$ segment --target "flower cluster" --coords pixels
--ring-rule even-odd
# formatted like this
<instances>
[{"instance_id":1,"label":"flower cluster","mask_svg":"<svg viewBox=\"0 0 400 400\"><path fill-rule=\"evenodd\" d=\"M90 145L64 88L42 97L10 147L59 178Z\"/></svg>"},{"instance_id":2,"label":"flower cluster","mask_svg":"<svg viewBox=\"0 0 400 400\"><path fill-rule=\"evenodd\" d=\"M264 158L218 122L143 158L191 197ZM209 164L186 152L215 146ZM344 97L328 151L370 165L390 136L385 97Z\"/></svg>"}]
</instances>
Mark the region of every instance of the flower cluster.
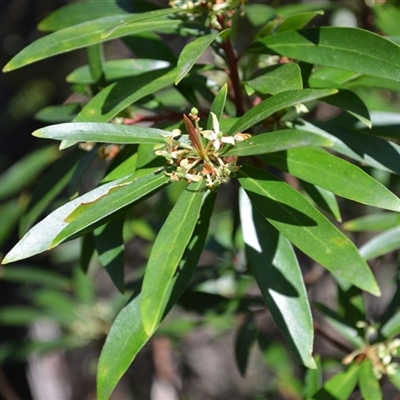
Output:
<instances>
[{"instance_id":1,"label":"flower cluster","mask_svg":"<svg viewBox=\"0 0 400 400\"><path fill-rule=\"evenodd\" d=\"M223 29L218 19L218 16L224 16L230 18L232 17L235 9L241 8L247 0L170 0L169 5L173 8L178 8L182 10L179 16L193 20L206 14L208 16L206 25L219 30Z\"/></svg>"},{"instance_id":2,"label":"flower cluster","mask_svg":"<svg viewBox=\"0 0 400 400\"><path fill-rule=\"evenodd\" d=\"M171 167L165 172L172 180L176 181L184 179L190 182L196 182L205 179L208 188L214 189L222 183L226 182L232 173L237 171L240 167L236 165L238 156L230 156L224 157L223 153L229 146L233 146L236 142L244 140L251 136L247 134L238 133L233 136L229 136L225 135L220 131L218 119L214 113L210 113L213 123L213 130L203 130L199 125L199 119L197 109L193 109L189 116L183 115L185 125L188 135L183 135L179 129L174 129L170 135L166 136L166 146L162 149L156 150L156 154L166 158Z\"/></svg>"},{"instance_id":3,"label":"flower cluster","mask_svg":"<svg viewBox=\"0 0 400 400\"><path fill-rule=\"evenodd\" d=\"M344 364L349 364L354 360L368 359L372 365L374 374L378 380L384 375L389 376L394 375L399 366L400 365L392 360L395 355L397 357L400 346L400 338L396 338L389 341L381 342L373 344L369 344L367 339L365 346L354 351L343 359ZM359 321L356 325L357 327L365 329L366 335L375 333L376 328L363 321Z\"/></svg>"}]
</instances>

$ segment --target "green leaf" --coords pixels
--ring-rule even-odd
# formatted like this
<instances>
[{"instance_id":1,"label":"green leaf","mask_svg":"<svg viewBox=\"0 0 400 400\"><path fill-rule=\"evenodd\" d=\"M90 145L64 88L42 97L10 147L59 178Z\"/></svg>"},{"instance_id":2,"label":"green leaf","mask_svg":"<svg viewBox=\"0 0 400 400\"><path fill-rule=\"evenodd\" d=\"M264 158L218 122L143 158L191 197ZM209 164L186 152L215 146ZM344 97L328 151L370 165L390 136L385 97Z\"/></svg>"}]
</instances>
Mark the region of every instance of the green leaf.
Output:
<instances>
[{"instance_id":1,"label":"green leaf","mask_svg":"<svg viewBox=\"0 0 400 400\"><path fill-rule=\"evenodd\" d=\"M370 360L366 359L362 361L360 367L359 386L363 400L382 400L382 393L379 381L376 377L373 371L373 367Z\"/></svg>"},{"instance_id":2,"label":"green leaf","mask_svg":"<svg viewBox=\"0 0 400 400\"><path fill-rule=\"evenodd\" d=\"M8 241L19 221L26 207L26 202L22 199L16 199L14 198L0 205L1 224L0 225L0 247L3 248L4 244Z\"/></svg>"},{"instance_id":3,"label":"green leaf","mask_svg":"<svg viewBox=\"0 0 400 400\"><path fill-rule=\"evenodd\" d=\"M5 281L22 283L27 284L41 285L49 287L54 287L60 289L70 289L70 283L68 279L59 274L47 269L40 269L33 266L23 265L17 265L19 266L5 267L1 267L0 270L1 280L5 280Z\"/></svg>"},{"instance_id":4,"label":"green leaf","mask_svg":"<svg viewBox=\"0 0 400 400\"><path fill-rule=\"evenodd\" d=\"M48 123L53 123L68 122L72 120L78 113L80 109L79 104L72 103L70 104L61 105L55 106L49 106L42 109L34 115L34 118L40 121Z\"/></svg>"},{"instance_id":5,"label":"green leaf","mask_svg":"<svg viewBox=\"0 0 400 400\"><path fill-rule=\"evenodd\" d=\"M319 67L312 73L310 77L308 82L311 87L318 87L322 88L331 87L340 87L348 82L352 82L357 79L360 75L359 73L352 71L347 71L342 69L327 67Z\"/></svg>"},{"instance_id":6,"label":"green leaf","mask_svg":"<svg viewBox=\"0 0 400 400\"><path fill-rule=\"evenodd\" d=\"M343 229L349 231L358 232L379 231L383 231L400 225L400 214L392 212L386 212L384 213L376 213L363 216L346 222L342 225Z\"/></svg>"},{"instance_id":7,"label":"green leaf","mask_svg":"<svg viewBox=\"0 0 400 400\"><path fill-rule=\"evenodd\" d=\"M353 92L349 90L339 90L338 93L328 97L324 99L324 102L345 110L352 115L358 119L369 128L373 127L372 126L371 121L368 109L365 104L358 95Z\"/></svg>"},{"instance_id":8,"label":"green leaf","mask_svg":"<svg viewBox=\"0 0 400 400\"><path fill-rule=\"evenodd\" d=\"M125 216L123 215L98 228L94 232L94 237L95 247L101 263L108 273L113 283L121 293L124 293L124 269L125 265L124 260L124 252L123 229L125 218Z\"/></svg>"},{"instance_id":9,"label":"green leaf","mask_svg":"<svg viewBox=\"0 0 400 400\"><path fill-rule=\"evenodd\" d=\"M312 146L330 146L331 142L327 140L323 140L312 133L308 132L304 130L288 129L259 134L246 140L236 143L235 146L231 148L222 155L225 156L244 156L278 152L279 151L295 147Z\"/></svg>"},{"instance_id":10,"label":"green leaf","mask_svg":"<svg viewBox=\"0 0 400 400\"><path fill-rule=\"evenodd\" d=\"M54 31L62 29L85 22L90 19L90 20L113 15L120 15L128 11L118 5L116 1L103 1L100 8L95 2L89 0L71 4L69 4L56 10L41 21L38 25L38 29L42 31Z\"/></svg>"},{"instance_id":11,"label":"green leaf","mask_svg":"<svg viewBox=\"0 0 400 400\"><path fill-rule=\"evenodd\" d=\"M392 80L380 77L379 78L375 77L367 76L363 75L353 80L346 82L343 86L350 89L357 88L364 88L385 89L394 92L400 92L400 83Z\"/></svg>"},{"instance_id":12,"label":"green leaf","mask_svg":"<svg viewBox=\"0 0 400 400\"><path fill-rule=\"evenodd\" d=\"M274 95L280 92L288 90L295 90L302 89L303 85L302 80L300 67L296 64L292 63L285 63L287 64L275 65L259 70L253 78L244 83L256 91L263 94L269 94Z\"/></svg>"},{"instance_id":13,"label":"green leaf","mask_svg":"<svg viewBox=\"0 0 400 400\"><path fill-rule=\"evenodd\" d=\"M253 318L251 314L249 314L246 319L237 330L235 341L235 357L238 368L241 375L244 376L246 372L248 361L252 347L256 339L257 335L257 330Z\"/></svg>"},{"instance_id":14,"label":"green leaf","mask_svg":"<svg viewBox=\"0 0 400 400\"><path fill-rule=\"evenodd\" d=\"M27 231L46 209L61 191L66 187L70 180L75 169L79 159L82 155L82 151L74 150L57 161L47 173L36 187L30 200L23 216L20 221L20 233L21 235Z\"/></svg>"},{"instance_id":15,"label":"green leaf","mask_svg":"<svg viewBox=\"0 0 400 400\"><path fill-rule=\"evenodd\" d=\"M108 400L114 388L137 354L150 337L145 331L141 319L141 294L132 301L127 304L118 315L112 326L101 353L98 365L97 384L97 389L98 400ZM194 270L196 267L206 240L210 218L212 212L215 199L215 193L207 193L198 221L193 234L179 265L177 272L170 284L172 288L169 302L166 308L166 314L172 306L173 306L184 290L190 281Z\"/></svg>"},{"instance_id":16,"label":"green leaf","mask_svg":"<svg viewBox=\"0 0 400 400\"><path fill-rule=\"evenodd\" d=\"M49 249L53 240L64 228L68 224L64 221L81 203L89 203L99 199L104 196L126 179L126 178L107 183L67 203L54 211L43 220L37 224L29 231L24 236L5 257L2 262L4 264L33 256Z\"/></svg>"},{"instance_id":17,"label":"green leaf","mask_svg":"<svg viewBox=\"0 0 400 400\"><path fill-rule=\"evenodd\" d=\"M281 6L277 8L278 13L283 17L287 18L287 17L295 14L308 12L322 10L329 10L337 8L337 4L333 2L319 1L314 1L309 3L289 4Z\"/></svg>"},{"instance_id":18,"label":"green leaf","mask_svg":"<svg viewBox=\"0 0 400 400\"><path fill-rule=\"evenodd\" d=\"M90 276L84 272L80 266L75 266L72 271L73 285L73 291L78 301L90 305L94 304L97 300L97 296L94 285L92 281Z\"/></svg>"},{"instance_id":19,"label":"green leaf","mask_svg":"<svg viewBox=\"0 0 400 400\"><path fill-rule=\"evenodd\" d=\"M364 321L368 318L366 316L363 295L362 291L354 286L350 285L349 287L346 281L341 282L341 279L336 278L338 294L339 312L342 317L348 322L356 326L357 322Z\"/></svg>"},{"instance_id":20,"label":"green leaf","mask_svg":"<svg viewBox=\"0 0 400 400\"><path fill-rule=\"evenodd\" d=\"M400 10L396 4L392 4L388 3L384 4L375 3L372 9L374 15L376 19L376 25L379 30L387 35L392 36L400 36L400 28L398 23L400 16Z\"/></svg>"},{"instance_id":21,"label":"green leaf","mask_svg":"<svg viewBox=\"0 0 400 400\"><path fill-rule=\"evenodd\" d=\"M34 131L31 135L41 138L61 140L74 140L83 142L88 141L103 143L137 144L141 143L154 144L164 143L165 139L161 135L171 136L170 132L154 128L119 124L103 123L77 122L72 123L66 123L48 126Z\"/></svg>"},{"instance_id":22,"label":"green leaf","mask_svg":"<svg viewBox=\"0 0 400 400\"><path fill-rule=\"evenodd\" d=\"M114 60L104 62L104 72L106 81L111 82L122 79L137 76L145 72L166 68L171 64L165 61L148 59L136 59L128 58L130 59ZM90 73L90 69L88 65L86 65L76 69L66 77L67 82L72 83L89 84L93 84L94 81Z\"/></svg>"},{"instance_id":23,"label":"green leaf","mask_svg":"<svg viewBox=\"0 0 400 400\"><path fill-rule=\"evenodd\" d=\"M91 230L96 224L99 225L106 217L111 216L121 210L165 185L169 182L169 178L162 172L155 172L132 180L131 178L126 182L110 187L108 191L101 196L89 201L82 202L67 216L63 220L63 229L54 238L51 243L50 248L54 247L85 230Z\"/></svg>"},{"instance_id":24,"label":"green leaf","mask_svg":"<svg viewBox=\"0 0 400 400\"><path fill-rule=\"evenodd\" d=\"M242 116L239 119L229 130L228 134L233 134L239 132L243 132L249 128L264 120L276 112L295 105L328 96L337 93L337 89L305 89L301 90L292 90L281 92L263 101L259 104L253 107Z\"/></svg>"},{"instance_id":25,"label":"green leaf","mask_svg":"<svg viewBox=\"0 0 400 400\"><path fill-rule=\"evenodd\" d=\"M400 332L400 310L397 310L384 324L380 329L380 333L384 336L384 338L390 339L399 334Z\"/></svg>"},{"instance_id":26,"label":"green leaf","mask_svg":"<svg viewBox=\"0 0 400 400\"><path fill-rule=\"evenodd\" d=\"M31 152L9 168L0 175L0 200L3 200L10 196L17 194L21 191L36 178L40 173L60 156L60 152L53 146L49 146L47 147L38 149Z\"/></svg>"},{"instance_id":27,"label":"green leaf","mask_svg":"<svg viewBox=\"0 0 400 400\"><path fill-rule=\"evenodd\" d=\"M125 108L146 96L154 93L172 84L175 73L174 69L167 68L158 70L146 72L133 78L129 78L119 81L108 86L101 91L94 97L90 100L74 120L76 122L107 122Z\"/></svg>"},{"instance_id":28,"label":"green leaf","mask_svg":"<svg viewBox=\"0 0 400 400\"><path fill-rule=\"evenodd\" d=\"M195 63L203 53L204 53L214 40L216 40L219 35L224 35L231 30L225 30L221 32L214 32L197 38L193 41L186 45L182 50L179 56L177 63L177 69L175 81L176 86L189 72Z\"/></svg>"},{"instance_id":29,"label":"green leaf","mask_svg":"<svg viewBox=\"0 0 400 400\"><path fill-rule=\"evenodd\" d=\"M216 95L210 108L210 112L213 112L216 116L218 121L222 118L225 105L228 91L228 85L224 84ZM207 129L210 130L213 128L213 121L210 113L207 122Z\"/></svg>"},{"instance_id":30,"label":"green leaf","mask_svg":"<svg viewBox=\"0 0 400 400\"><path fill-rule=\"evenodd\" d=\"M168 288L170 288L170 283L178 267L185 249L189 242L195 227L200 211L204 195L204 182L190 184L182 193L159 232L155 241L147 264L142 287L141 313L143 325L146 332L150 335L158 325L164 312L164 308L168 299Z\"/></svg>"},{"instance_id":31,"label":"green leaf","mask_svg":"<svg viewBox=\"0 0 400 400\"><path fill-rule=\"evenodd\" d=\"M304 148L296 148L281 152L275 153L262 156L262 159L269 164L301 179L321 187L345 198L376 207L396 211L400 211L400 199L396 196L384 186L367 174L360 168L342 159L320 149Z\"/></svg>"},{"instance_id":32,"label":"green leaf","mask_svg":"<svg viewBox=\"0 0 400 400\"><path fill-rule=\"evenodd\" d=\"M349 322L336 312L321 304L317 303L316 306L319 311L323 314L325 320L344 338L355 348L360 348L364 346L364 342L357 329L350 325Z\"/></svg>"},{"instance_id":33,"label":"green leaf","mask_svg":"<svg viewBox=\"0 0 400 400\"><path fill-rule=\"evenodd\" d=\"M305 399L311 399L314 394L322 387L323 381L323 372L321 360L321 357L318 355L314 357L315 363L317 368L313 369L307 369L304 379L304 386L303 391Z\"/></svg>"},{"instance_id":34,"label":"green leaf","mask_svg":"<svg viewBox=\"0 0 400 400\"><path fill-rule=\"evenodd\" d=\"M321 389L313 396L313 400L348 400L350 396L355 388L357 384L359 376L360 366L356 364L352 364L346 369L348 370L342 372L335 375L327 381Z\"/></svg>"},{"instance_id":35,"label":"green leaf","mask_svg":"<svg viewBox=\"0 0 400 400\"><path fill-rule=\"evenodd\" d=\"M158 11L140 14L136 15L136 20L135 24L123 25L113 31L110 35L105 38L101 36L105 30L121 22L125 15L119 15L109 16L89 21L60 30L43 37L37 40L26 47L9 61L3 69L3 72L8 72L22 67L46 58L56 55L125 36L141 32L148 31L170 32L177 28L181 22L178 20L172 20L165 17L155 17L155 15L165 15L167 10ZM177 10L167 9L169 14L179 11Z\"/></svg>"},{"instance_id":36,"label":"green leaf","mask_svg":"<svg viewBox=\"0 0 400 400\"><path fill-rule=\"evenodd\" d=\"M313 11L300 13L291 15L284 19L282 23L279 26L277 30L278 33L287 31L300 29L307 25L312 19L319 15L324 15L324 11L321 10L317 11Z\"/></svg>"},{"instance_id":37,"label":"green leaf","mask_svg":"<svg viewBox=\"0 0 400 400\"><path fill-rule=\"evenodd\" d=\"M359 250L361 255L367 260L375 258L388 253L392 251L400 248L400 235L399 237L400 230L400 226L397 226L382 233L376 236L361 246Z\"/></svg>"},{"instance_id":38,"label":"green leaf","mask_svg":"<svg viewBox=\"0 0 400 400\"><path fill-rule=\"evenodd\" d=\"M400 82L400 47L394 43L376 34L359 28L339 27L320 27L279 33L264 38L255 43L254 50L263 51L267 48L281 55L310 63L333 67L361 73L367 75L392 79ZM334 51L335 57L331 57Z\"/></svg>"},{"instance_id":39,"label":"green leaf","mask_svg":"<svg viewBox=\"0 0 400 400\"><path fill-rule=\"evenodd\" d=\"M123 27L135 25L138 21L151 19L150 20L160 17L170 16L170 15L178 12L178 9L169 8L164 9L152 10L150 11L137 13L135 14L127 14L120 16L119 21L114 22L107 27L101 35L102 38L106 38L113 34L116 30Z\"/></svg>"},{"instance_id":40,"label":"green leaf","mask_svg":"<svg viewBox=\"0 0 400 400\"><path fill-rule=\"evenodd\" d=\"M352 283L356 286L375 295L379 295L380 291L371 271L358 252L354 244L336 228L299 193L284 182L258 168L247 166L243 166L238 173L240 183L246 191L253 204L264 217L289 240L301 250L327 269Z\"/></svg>"},{"instance_id":41,"label":"green leaf","mask_svg":"<svg viewBox=\"0 0 400 400\"><path fill-rule=\"evenodd\" d=\"M27 326L32 323L41 318L43 318L43 312L32 308L20 306L8 306L10 307L5 307L0 310L0 325L15 326Z\"/></svg>"},{"instance_id":42,"label":"green leaf","mask_svg":"<svg viewBox=\"0 0 400 400\"><path fill-rule=\"evenodd\" d=\"M305 192L316 205L323 210L334 217L338 222L341 222L341 215L338 203L336 197L333 193L322 188L318 186L314 185L302 180L300 180L301 185Z\"/></svg>"},{"instance_id":43,"label":"green leaf","mask_svg":"<svg viewBox=\"0 0 400 400\"><path fill-rule=\"evenodd\" d=\"M354 131L327 123L316 123L312 124L302 120L298 120L293 126L298 129L308 130L329 139L333 142L331 149L335 151L359 162L386 171L394 172L400 175L400 146L391 141L368 134L364 132Z\"/></svg>"},{"instance_id":44,"label":"green leaf","mask_svg":"<svg viewBox=\"0 0 400 400\"><path fill-rule=\"evenodd\" d=\"M105 85L104 65L103 67L104 59L104 52L103 45L100 43L87 47L87 54L89 65L90 75L93 81L97 87L101 87Z\"/></svg>"},{"instance_id":45,"label":"green leaf","mask_svg":"<svg viewBox=\"0 0 400 400\"><path fill-rule=\"evenodd\" d=\"M247 4L246 9L245 16L253 26L258 27L263 25L276 16L276 11L273 7L263 4Z\"/></svg>"},{"instance_id":46,"label":"green leaf","mask_svg":"<svg viewBox=\"0 0 400 400\"><path fill-rule=\"evenodd\" d=\"M400 391L400 369L398 368L397 367L394 374L389 376L388 378L393 385Z\"/></svg>"},{"instance_id":47,"label":"green leaf","mask_svg":"<svg viewBox=\"0 0 400 400\"><path fill-rule=\"evenodd\" d=\"M313 324L305 286L297 259L290 242L279 233L263 216L257 209L253 208L247 195L241 190L239 201L243 235L246 246L247 261L263 296L264 301L272 315L276 324L281 331L292 352L297 359L309 368L316 368L312 357L313 339Z\"/></svg>"}]
</instances>

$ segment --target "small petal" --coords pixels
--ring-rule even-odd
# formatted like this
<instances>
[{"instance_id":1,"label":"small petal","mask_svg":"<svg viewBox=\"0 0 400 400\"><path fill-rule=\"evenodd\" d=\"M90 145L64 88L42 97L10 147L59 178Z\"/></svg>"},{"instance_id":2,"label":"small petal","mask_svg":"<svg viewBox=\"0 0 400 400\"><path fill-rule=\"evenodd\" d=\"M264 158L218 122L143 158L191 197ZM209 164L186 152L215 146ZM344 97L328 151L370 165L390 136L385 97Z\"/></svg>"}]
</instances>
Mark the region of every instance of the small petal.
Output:
<instances>
[{"instance_id":1,"label":"small petal","mask_svg":"<svg viewBox=\"0 0 400 400\"><path fill-rule=\"evenodd\" d=\"M205 130L201 132L202 136L208 140L212 141L217 139L217 134L213 131L209 130Z\"/></svg>"},{"instance_id":2,"label":"small petal","mask_svg":"<svg viewBox=\"0 0 400 400\"><path fill-rule=\"evenodd\" d=\"M213 112L210 112L211 118L212 116L213 126L213 131L217 134L220 130L219 122L216 116Z\"/></svg>"},{"instance_id":3,"label":"small petal","mask_svg":"<svg viewBox=\"0 0 400 400\"><path fill-rule=\"evenodd\" d=\"M231 136L224 136L220 139L223 143L227 143L233 145L235 144L235 138Z\"/></svg>"}]
</instances>

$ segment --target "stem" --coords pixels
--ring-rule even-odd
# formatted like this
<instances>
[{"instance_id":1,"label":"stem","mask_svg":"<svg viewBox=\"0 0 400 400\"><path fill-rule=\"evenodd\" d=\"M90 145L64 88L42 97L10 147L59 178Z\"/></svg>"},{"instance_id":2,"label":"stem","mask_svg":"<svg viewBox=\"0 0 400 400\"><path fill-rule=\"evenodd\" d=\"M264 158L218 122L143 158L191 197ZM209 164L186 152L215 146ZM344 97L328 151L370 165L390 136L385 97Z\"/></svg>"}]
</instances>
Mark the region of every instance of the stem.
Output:
<instances>
[{"instance_id":1,"label":"stem","mask_svg":"<svg viewBox=\"0 0 400 400\"><path fill-rule=\"evenodd\" d=\"M233 48L230 38L227 38L221 45L222 50L224 50L226 56L228 67L228 73L230 77L233 91L233 101L235 105L236 109L236 116L242 116L244 113L244 109L243 98L240 84L240 80L238 66L238 59L235 54ZM221 31L227 27L222 15L217 16L218 21L221 26Z\"/></svg>"},{"instance_id":2,"label":"stem","mask_svg":"<svg viewBox=\"0 0 400 400\"><path fill-rule=\"evenodd\" d=\"M238 60L235 55L233 49L232 44L229 38L223 42L221 46L225 53L227 58L227 62L229 70L228 72L231 79L232 86L234 94L234 103L236 107L236 116L240 116L244 114L243 99L242 93L240 85L240 79L238 69Z\"/></svg>"}]
</instances>

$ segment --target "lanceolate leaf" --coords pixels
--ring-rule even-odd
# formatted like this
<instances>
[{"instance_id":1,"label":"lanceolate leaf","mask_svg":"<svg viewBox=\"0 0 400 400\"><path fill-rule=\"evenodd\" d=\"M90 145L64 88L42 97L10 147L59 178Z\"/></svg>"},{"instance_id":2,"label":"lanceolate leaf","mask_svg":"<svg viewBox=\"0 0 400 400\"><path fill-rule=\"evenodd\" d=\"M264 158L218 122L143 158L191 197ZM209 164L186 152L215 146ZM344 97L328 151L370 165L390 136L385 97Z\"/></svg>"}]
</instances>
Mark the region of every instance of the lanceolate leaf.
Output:
<instances>
[{"instance_id":1,"label":"lanceolate leaf","mask_svg":"<svg viewBox=\"0 0 400 400\"><path fill-rule=\"evenodd\" d=\"M162 171L158 171L111 187L108 192L101 197L89 202L82 202L62 221L67 224L64 229L52 240L51 247L54 247L86 229L91 228L94 224L99 223L107 217L116 213L120 210L154 191L168 183L169 179Z\"/></svg>"},{"instance_id":2,"label":"lanceolate leaf","mask_svg":"<svg viewBox=\"0 0 400 400\"><path fill-rule=\"evenodd\" d=\"M361 393L363 400L382 400L382 393L379 381L374 374L373 367L370 360L366 359L361 362L359 381L359 385Z\"/></svg>"},{"instance_id":3,"label":"lanceolate leaf","mask_svg":"<svg viewBox=\"0 0 400 400\"><path fill-rule=\"evenodd\" d=\"M383 213L378 213L370 214L345 222L342 226L344 230L356 232L369 231L383 231L394 227L400 225L400 214L392 212L387 212Z\"/></svg>"},{"instance_id":4,"label":"lanceolate leaf","mask_svg":"<svg viewBox=\"0 0 400 400\"><path fill-rule=\"evenodd\" d=\"M94 232L95 247L101 263L107 271L114 284L121 293L124 293L124 244L122 235L125 216L121 216L98 228Z\"/></svg>"},{"instance_id":5,"label":"lanceolate leaf","mask_svg":"<svg viewBox=\"0 0 400 400\"><path fill-rule=\"evenodd\" d=\"M400 146L393 142L373 135L336 126L329 123L317 123L312 124L301 120L293 125L298 129L309 130L317 134L330 139L333 143L331 149L352 159L379 169L390 171L400 174Z\"/></svg>"},{"instance_id":6,"label":"lanceolate leaf","mask_svg":"<svg viewBox=\"0 0 400 400\"><path fill-rule=\"evenodd\" d=\"M369 128L373 127L372 126L371 121L368 109L365 104L358 95L353 92L349 90L340 90L337 94L328 97L324 99L325 102L341 109L346 110L350 114L354 116L358 119Z\"/></svg>"},{"instance_id":7,"label":"lanceolate leaf","mask_svg":"<svg viewBox=\"0 0 400 400\"><path fill-rule=\"evenodd\" d=\"M333 67L361 73L367 75L392 79L400 82L400 47L394 43L376 34L359 28L337 27L320 27L280 33L263 38L254 44L254 52L267 48L281 55L310 63Z\"/></svg>"},{"instance_id":8,"label":"lanceolate leaf","mask_svg":"<svg viewBox=\"0 0 400 400\"><path fill-rule=\"evenodd\" d=\"M73 211L77 209L79 211L86 208L90 208L105 196L108 211L112 213L114 209L112 204L108 201L110 195L116 192L122 196L123 192L118 192L121 188L125 188L124 193L128 192L135 187L138 188L141 184L149 179L151 181L151 177L144 178L138 183L136 179L134 186L129 186L132 182L133 178L129 181L126 176L124 179L113 181L99 187L67 203L53 212L27 232L24 236L11 250L5 257L2 262L4 264L26 258L45 251L56 245L53 242L58 235L69 225L65 220L70 216ZM162 173L157 176L155 174L153 179L161 185L167 183L167 180L161 179ZM129 198L128 203L136 194L131 195L129 193L125 195ZM100 211L100 220L103 215L104 209ZM120 202L124 202L124 198L120 198ZM65 238L65 231L61 236ZM143 193L144 191L138 189L138 191ZM81 224L78 228L84 228ZM88 215L93 215L93 212Z\"/></svg>"},{"instance_id":9,"label":"lanceolate leaf","mask_svg":"<svg viewBox=\"0 0 400 400\"><path fill-rule=\"evenodd\" d=\"M170 132L158 129L146 127L106 123L74 122L76 123L66 123L55 125L51 125L37 130L32 133L33 136L50 139L65 140L74 140L83 142L88 141L103 143L140 144L139 143L155 144L165 142L164 138L160 135L165 135L170 136Z\"/></svg>"},{"instance_id":10,"label":"lanceolate leaf","mask_svg":"<svg viewBox=\"0 0 400 400\"><path fill-rule=\"evenodd\" d=\"M81 1L83 2L73 3L60 8L53 12L38 24L38 29L42 31L54 31L62 29L85 22L89 19L95 19L112 15L120 15L127 12L117 4L119 1L111 1L103 2L101 8L95 2L89 1Z\"/></svg>"},{"instance_id":11,"label":"lanceolate leaf","mask_svg":"<svg viewBox=\"0 0 400 400\"><path fill-rule=\"evenodd\" d=\"M281 32L293 30L300 29L307 25L312 19L318 15L322 15L325 13L322 11L311 11L309 12L305 12L292 15L287 17L281 24L278 28L276 32Z\"/></svg>"},{"instance_id":12,"label":"lanceolate leaf","mask_svg":"<svg viewBox=\"0 0 400 400\"><path fill-rule=\"evenodd\" d=\"M377 207L394 211L400 211L400 199L396 196L384 186L356 166L323 150L308 148L298 148L266 155L262 157L264 161L301 179L319 186L340 196L362 203Z\"/></svg>"},{"instance_id":13,"label":"lanceolate leaf","mask_svg":"<svg viewBox=\"0 0 400 400\"><path fill-rule=\"evenodd\" d=\"M278 111L299 104L331 95L337 93L338 89L305 89L301 90L290 90L279 93L263 101L248 111L229 129L228 134L233 134L238 132L242 132L262 121Z\"/></svg>"},{"instance_id":14,"label":"lanceolate leaf","mask_svg":"<svg viewBox=\"0 0 400 400\"><path fill-rule=\"evenodd\" d=\"M146 268L142 289L141 312L144 329L148 334L152 334L154 330L160 321L168 298L168 290L170 287L170 283L178 267L185 249L190 240L192 234L194 230L200 211L204 195L204 182L191 184L183 191L157 236L150 255Z\"/></svg>"},{"instance_id":15,"label":"lanceolate leaf","mask_svg":"<svg viewBox=\"0 0 400 400\"><path fill-rule=\"evenodd\" d=\"M48 147L37 149L24 157L1 174L0 179L0 200L2 200L21 191L43 171L47 167L61 155L55 146L48 146Z\"/></svg>"},{"instance_id":16,"label":"lanceolate leaf","mask_svg":"<svg viewBox=\"0 0 400 400\"><path fill-rule=\"evenodd\" d=\"M327 381L324 385L313 397L314 400L325 400L329 399L342 400L348 400L356 386L359 378L360 365L354 363L349 366L347 370L335 375Z\"/></svg>"},{"instance_id":17,"label":"lanceolate leaf","mask_svg":"<svg viewBox=\"0 0 400 400\"><path fill-rule=\"evenodd\" d=\"M111 26L118 23L126 15L120 15L110 16L86 22L57 31L37 40L25 48L14 57L3 69L4 73L10 71L49 57L113 39L145 31L169 31L173 30L179 26L180 21L161 17L154 18L140 14L135 24L131 25L124 25L118 28L105 38L101 37L102 33ZM170 10L170 14L177 11Z\"/></svg>"},{"instance_id":18,"label":"lanceolate leaf","mask_svg":"<svg viewBox=\"0 0 400 400\"><path fill-rule=\"evenodd\" d=\"M139 75L145 72L169 67L171 63L162 60L142 59L132 59L113 60L104 62L104 72L106 81L110 82ZM89 65L85 65L76 69L66 77L67 82L72 83L92 84L94 81L90 73Z\"/></svg>"},{"instance_id":19,"label":"lanceolate leaf","mask_svg":"<svg viewBox=\"0 0 400 400\"><path fill-rule=\"evenodd\" d=\"M336 312L321 304L316 304L317 308L321 312L328 323L343 337L356 348L361 348L364 344L363 340L358 331L355 327L350 325L348 321L346 320Z\"/></svg>"},{"instance_id":20,"label":"lanceolate leaf","mask_svg":"<svg viewBox=\"0 0 400 400\"><path fill-rule=\"evenodd\" d=\"M227 30L220 32L214 32L200 37L191 42L184 47L179 56L177 64L177 74L175 80L175 84L178 84L187 74L193 66L198 59L217 37L226 33Z\"/></svg>"},{"instance_id":21,"label":"lanceolate leaf","mask_svg":"<svg viewBox=\"0 0 400 400\"><path fill-rule=\"evenodd\" d=\"M225 105L227 96L228 89L228 85L226 84L225 83L217 94L210 108L210 112L213 112L216 116L218 121L222 118ZM207 129L210 130L213 128L213 121L210 113L207 122Z\"/></svg>"},{"instance_id":22,"label":"lanceolate leaf","mask_svg":"<svg viewBox=\"0 0 400 400\"><path fill-rule=\"evenodd\" d=\"M97 385L98 393L98 400L108 400L114 388L137 354L150 337L145 331L143 325L141 318L141 294L132 301L126 305L117 317L112 326L101 353L98 365ZM201 210L199 219L188 245L182 258L176 273L170 283L170 299L165 311L165 315L175 303L182 293L190 281L191 277L200 257L207 235L210 217L212 212L215 199L215 193L209 193L204 200L204 205Z\"/></svg>"},{"instance_id":23,"label":"lanceolate leaf","mask_svg":"<svg viewBox=\"0 0 400 400\"><path fill-rule=\"evenodd\" d=\"M263 94L269 94L273 95L286 90L297 90L302 89L303 86L300 67L296 64L292 63L283 64L270 66L257 72L255 77L245 83L256 91Z\"/></svg>"},{"instance_id":24,"label":"lanceolate leaf","mask_svg":"<svg viewBox=\"0 0 400 400\"><path fill-rule=\"evenodd\" d=\"M253 204L264 217L289 240L301 250L329 270L362 289L376 295L380 294L379 288L367 264L361 257L353 243L335 227L306 200L302 195L285 183L264 171L254 167L244 166L238 173L240 182L250 198Z\"/></svg>"},{"instance_id":25,"label":"lanceolate leaf","mask_svg":"<svg viewBox=\"0 0 400 400\"><path fill-rule=\"evenodd\" d=\"M135 77L119 81L108 86L98 93L95 97L90 100L74 120L76 122L107 122L128 106L146 96L154 93L172 84L176 70L170 68L166 68L144 73Z\"/></svg>"},{"instance_id":26,"label":"lanceolate leaf","mask_svg":"<svg viewBox=\"0 0 400 400\"><path fill-rule=\"evenodd\" d=\"M331 192L316 185L311 184L300 179L301 186L305 192L317 206L331 215L339 222L342 222L339 206L335 195Z\"/></svg>"},{"instance_id":27,"label":"lanceolate leaf","mask_svg":"<svg viewBox=\"0 0 400 400\"><path fill-rule=\"evenodd\" d=\"M243 235L246 246L247 261L261 291L264 300L278 327L281 331L292 352L299 361L309 368L316 368L312 357L313 339L313 328L310 308L304 283L298 262L290 242L277 231L263 216L257 209L253 208L247 195L241 190L240 195L240 210Z\"/></svg>"},{"instance_id":28,"label":"lanceolate leaf","mask_svg":"<svg viewBox=\"0 0 400 400\"><path fill-rule=\"evenodd\" d=\"M328 140L321 140L321 137L310 132L294 129L295 130L288 129L290 130L283 130L260 134L238 143L222 155L227 156L244 156L261 154L278 152L279 151L295 147L314 146L330 146L331 142Z\"/></svg>"},{"instance_id":29,"label":"lanceolate leaf","mask_svg":"<svg viewBox=\"0 0 400 400\"><path fill-rule=\"evenodd\" d=\"M375 258L388 253L392 251L400 248L400 226L397 226L382 233L376 236L363 245L360 249L360 254L367 260Z\"/></svg>"},{"instance_id":30,"label":"lanceolate leaf","mask_svg":"<svg viewBox=\"0 0 400 400\"><path fill-rule=\"evenodd\" d=\"M239 327L236 337L235 344L235 354L236 362L238 366L240 374L243 376L245 375L249 357L252 348L257 336L257 330L253 320L251 313L246 319L244 323Z\"/></svg>"}]
</instances>

